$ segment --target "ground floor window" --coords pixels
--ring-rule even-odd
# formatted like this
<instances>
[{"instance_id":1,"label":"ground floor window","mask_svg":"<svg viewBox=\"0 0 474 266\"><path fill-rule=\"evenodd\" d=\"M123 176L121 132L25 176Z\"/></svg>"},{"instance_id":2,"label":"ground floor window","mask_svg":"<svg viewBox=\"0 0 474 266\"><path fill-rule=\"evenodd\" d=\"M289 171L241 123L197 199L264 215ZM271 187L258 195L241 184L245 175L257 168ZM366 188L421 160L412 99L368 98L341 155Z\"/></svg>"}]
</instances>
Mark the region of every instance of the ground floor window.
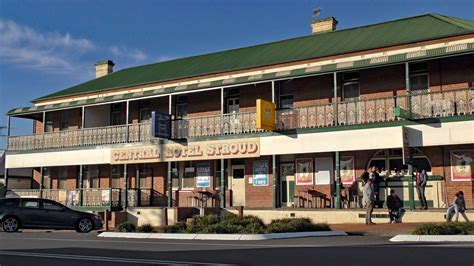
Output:
<instances>
[{"instance_id":1,"label":"ground floor window","mask_svg":"<svg viewBox=\"0 0 474 266\"><path fill-rule=\"evenodd\" d=\"M58 189L66 189L67 185L68 171L68 167L59 167L58 182Z\"/></svg>"},{"instance_id":2,"label":"ground floor window","mask_svg":"<svg viewBox=\"0 0 474 266\"><path fill-rule=\"evenodd\" d=\"M43 168L43 178L42 185L43 189L51 189L51 185L50 168Z\"/></svg>"},{"instance_id":3,"label":"ground floor window","mask_svg":"<svg viewBox=\"0 0 474 266\"><path fill-rule=\"evenodd\" d=\"M120 188L120 179L122 176L123 170L123 166L119 165L113 165L111 168L110 185L111 188Z\"/></svg>"},{"instance_id":4,"label":"ground floor window","mask_svg":"<svg viewBox=\"0 0 474 266\"><path fill-rule=\"evenodd\" d=\"M96 165L89 165L84 167L84 173L83 188L99 188L99 167Z\"/></svg>"},{"instance_id":5,"label":"ground floor window","mask_svg":"<svg viewBox=\"0 0 474 266\"><path fill-rule=\"evenodd\" d=\"M390 149L388 150L380 150L375 153L369 161L368 168L375 166L379 169L381 175L390 176L404 176L408 175L408 165L403 164L402 153L402 149ZM430 174L431 172L431 164L428 158L421 150L414 148L413 151L413 157L414 169L425 170Z\"/></svg>"}]
</instances>

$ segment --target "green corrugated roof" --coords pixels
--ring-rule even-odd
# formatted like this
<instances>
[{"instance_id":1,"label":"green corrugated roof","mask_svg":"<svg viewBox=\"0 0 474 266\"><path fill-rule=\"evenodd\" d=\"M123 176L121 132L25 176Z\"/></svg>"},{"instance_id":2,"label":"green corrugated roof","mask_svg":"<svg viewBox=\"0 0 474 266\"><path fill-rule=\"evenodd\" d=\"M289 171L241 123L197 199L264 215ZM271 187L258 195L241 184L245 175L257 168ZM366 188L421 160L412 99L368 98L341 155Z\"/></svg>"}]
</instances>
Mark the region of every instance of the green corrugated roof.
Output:
<instances>
[{"instance_id":1,"label":"green corrugated roof","mask_svg":"<svg viewBox=\"0 0 474 266\"><path fill-rule=\"evenodd\" d=\"M271 65L366 50L446 37L474 33L474 21L434 14L428 14L360 27L312 35L253 46L157 63L124 69L100 78L83 83L34 100L35 101L82 94L139 85L199 76L224 72Z\"/></svg>"}]
</instances>

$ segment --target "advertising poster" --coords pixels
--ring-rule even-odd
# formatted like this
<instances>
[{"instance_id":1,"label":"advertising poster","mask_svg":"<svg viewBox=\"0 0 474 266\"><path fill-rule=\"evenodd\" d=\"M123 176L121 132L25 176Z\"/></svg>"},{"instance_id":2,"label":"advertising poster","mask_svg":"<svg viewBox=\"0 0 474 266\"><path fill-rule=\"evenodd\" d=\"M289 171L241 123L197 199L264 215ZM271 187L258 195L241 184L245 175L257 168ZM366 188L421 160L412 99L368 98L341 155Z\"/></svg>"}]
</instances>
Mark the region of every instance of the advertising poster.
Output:
<instances>
[{"instance_id":1,"label":"advertising poster","mask_svg":"<svg viewBox=\"0 0 474 266\"><path fill-rule=\"evenodd\" d=\"M207 164L197 164L196 167L196 187L206 188L210 187L210 164L206 163Z\"/></svg>"},{"instance_id":2,"label":"advertising poster","mask_svg":"<svg viewBox=\"0 0 474 266\"><path fill-rule=\"evenodd\" d=\"M268 162L266 161L254 161L253 164L253 186L268 186L269 184L269 171Z\"/></svg>"},{"instance_id":3,"label":"advertising poster","mask_svg":"<svg viewBox=\"0 0 474 266\"><path fill-rule=\"evenodd\" d=\"M79 191L75 190L71 190L73 191L67 191L67 196L66 205L69 206L78 206L79 204Z\"/></svg>"},{"instance_id":4,"label":"advertising poster","mask_svg":"<svg viewBox=\"0 0 474 266\"><path fill-rule=\"evenodd\" d=\"M461 150L457 151L451 151L451 173L452 181L469 181L474 180L474 150Z\"/></svg>"},{"instance_id":5,"label":"advertising poster","mask_svg":"<svg viewBox=\"0 0 474 266\"><path fill-rule=\"evenodd\" d=\"M296 159L296 185L313 185L313 159L309 158L304 158L306 159Z\"/></svg>"},{"instance_id":6,"label":"advertising poster","mask_svg":"<svg viewBox=\"0 0 474 266\"><path fill-rule=\"evenodd\" d=\"M109 205L110 201L110 192L112 191L108 190L102 190L101 193L101 197L102 205L105 206Z\"/></svg>"},{"instance_id":7,"label":"advertising poster","mask_svg":"<svg viewBox=\"0 0 474 266\"><path fill-rule=\"evenodd\" d=\"M346 157L342 156L340 160L340 166L341 182L344 184L352 184L354 183L356 178L355 176L354 157L350 156L351 157L347 156Z\"/></svg>"}]
</instances>

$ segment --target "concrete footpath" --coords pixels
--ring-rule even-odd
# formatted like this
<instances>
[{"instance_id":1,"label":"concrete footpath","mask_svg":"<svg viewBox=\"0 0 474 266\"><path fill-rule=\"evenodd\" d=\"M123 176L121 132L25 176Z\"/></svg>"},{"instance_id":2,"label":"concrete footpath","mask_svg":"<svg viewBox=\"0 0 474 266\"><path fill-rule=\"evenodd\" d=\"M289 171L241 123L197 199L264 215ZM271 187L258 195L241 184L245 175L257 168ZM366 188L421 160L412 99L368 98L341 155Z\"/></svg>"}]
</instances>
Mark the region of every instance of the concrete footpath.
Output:
<instances>
[{"instance_id":1,"label":"concrete footpath","mask_svg":"<svg viewBox=\"0 0 474 266\"><path fill-rule=\"evenodd\" d=\"M474 242L474 235L398 235L390 239L391 242Z\"/></svg>"},{"instance_id":2,"label":"concrete footpath","mask_svg":"<svg viewBox=\"0 0 474 266\"><path fill-rule=\"evenodd\" d=\"M109 238L123 238L146 239L164 239L187 240L263 240L286 239L294 238L313 237L345 236L347 236L346 232L338 231L320 231L316 232L305 232L285 233L263 234L190 234L168 233L138 233L116 232L104 232L98 235L98 237Z\"/></svg>"}]
</instances>

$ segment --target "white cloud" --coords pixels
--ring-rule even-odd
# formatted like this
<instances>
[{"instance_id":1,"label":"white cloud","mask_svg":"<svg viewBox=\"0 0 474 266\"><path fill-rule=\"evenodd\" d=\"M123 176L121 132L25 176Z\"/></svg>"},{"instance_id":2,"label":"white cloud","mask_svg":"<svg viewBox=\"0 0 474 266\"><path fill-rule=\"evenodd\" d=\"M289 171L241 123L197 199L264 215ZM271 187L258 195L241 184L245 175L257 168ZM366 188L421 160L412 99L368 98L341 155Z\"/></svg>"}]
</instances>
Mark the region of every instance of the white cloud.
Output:
<instances>
[{"instance_id":1,"label":"white cloud","mask_svg":"<svg viewBox=\"0 0 474 266\"><path fill-rule=\"evenodd\" d=\"M137 49L133 49L122 46L113 46L108 50L117 58L127 58L131 59L136 62L143 61L147 59L147 55L142 51Z\"/></svg>"},{"instance_id":2,"label":"white cloud","mask_svg":"<svg viewBox=\"0 0 474 266\"><path fill-rule=\"evenodd\" d=\"M111 59L123 65L129 65L147 60L147 55L142 50L127 47L122 45L116 45L109 48L104 44L100 45L88 39L73 36L69 33L47 32L42 32L25 25L21 25L11 20L7 20L0 18L0 61L18 67L31 69L47 73L73 75L82 79L93 78L89 70L93 70L93 65L96 61L104 59ZM94 57L93 61L83 59ZM104 58L104 57L112 56L112 58Z\"/></svg>"},{"instance_id":3,"label":"white cloud","mask_svg":"<svg viewBox=\"0 0 474 266\"><path fill-rule=\"evenodd\" d=\"M157 62L169 61L177 58L170 56L163 55L165 56L162 56L158 57Z\"/></svg>"}]
</instances>

